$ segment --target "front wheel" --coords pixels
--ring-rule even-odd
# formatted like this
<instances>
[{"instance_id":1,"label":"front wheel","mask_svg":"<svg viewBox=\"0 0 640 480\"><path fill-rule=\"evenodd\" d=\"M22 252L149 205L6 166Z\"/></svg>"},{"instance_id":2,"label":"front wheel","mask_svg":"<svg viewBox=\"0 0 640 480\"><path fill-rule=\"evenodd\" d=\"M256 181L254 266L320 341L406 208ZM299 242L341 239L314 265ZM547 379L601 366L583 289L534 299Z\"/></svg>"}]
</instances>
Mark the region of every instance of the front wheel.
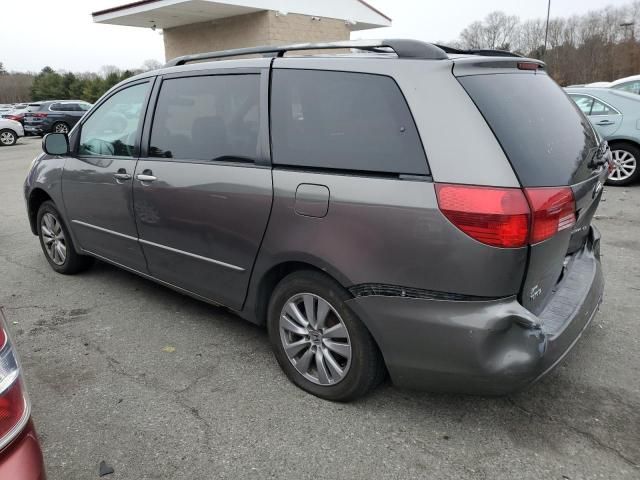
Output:
<instances>
[{"instance_id":1,"label":"front wheel","mask_svg":"<svg viewBox=\"0 0 640 480\"><path fill-rule=\"evenodd\" d=\"M69 132L69 127L66 123L62 122L58 122L53 125L52 130L53 132L58 133L65 133L65 134Z\"/></svg>"},{"instance_id":2,"label":"front wheel","mask_svg":"<svg viewBox=\"0 0 640 480\"><path fill-rule=\"evenodd\" d=\"M638 164L640 160L640 149L634 145L626 144L616 144L611 146L613 169L606 182L611 185L617 185L621 186L628 185L639 179L640 175L640 169Z\"/></svg>"},{"instance_id":3,"label":"front wheel","mask_svg":"<svg viewBox=\"0 0 640 480\"><path fill-rule=\"evenodd\" d=\"M69 232L53 202L47 201L41 205L37 215L38 234L41 246L47 260L52 268L57 272L63 274L74 274L88 268L92 263L92 258L78 254L75 249Z\"/></svg>"},{"instance_id":4,"label":"front wheel","mask_svg":"<svg viewBox=\"0 0 640 480\"><path fill-rule=\"evenodd\" d=\"M301 271L289 275L280 282L274 291L269 305L268 318L269 337L277 360L289 379L300 388L316 396L333 401L349 401L365 395L382 381L386 372L380 353L372 337L362 322L344 303L351 297L342 287L326 275L311 271Z\"/></svg>"},{"instance_id":5,"label":"front wheel","mask_svg":"<svg viewBox=\"0 0 640 480\"><path fill-rule=\"evenodd\" d=\"M2 129L4 130L0 130L0 145L5 146L10 146L14 145L17 141L17 135L14 131L7 129Z\"/></svg>"}]
</instances>

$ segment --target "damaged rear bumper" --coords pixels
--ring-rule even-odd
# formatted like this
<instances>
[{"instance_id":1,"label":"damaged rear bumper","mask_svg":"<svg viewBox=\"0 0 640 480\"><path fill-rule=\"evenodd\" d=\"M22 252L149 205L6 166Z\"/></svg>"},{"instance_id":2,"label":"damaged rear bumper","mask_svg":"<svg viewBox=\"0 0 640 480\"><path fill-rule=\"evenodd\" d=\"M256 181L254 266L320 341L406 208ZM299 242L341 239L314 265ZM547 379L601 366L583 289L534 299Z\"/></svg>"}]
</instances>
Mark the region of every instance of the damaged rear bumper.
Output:
<instances>
[{"instance_id":1,"label":"damaged rear bumper","mask_svg":"<svg viewBox=\"0 0 640 480\"><path fill-rule=\"evenodd\" d=\"M592 227L591 235L584 249L574 255L571 266L558 286L553 296L542 312L536 316L522 306L515 297L485 301L454 301L372 295L357 297L346 302L363 320L378 343L393 382L399 386L437 391L500 395L522 389L545 375L561 361L576 343L595 315L602 300L604 282L599 255L600 234Z\"/></svg>"}]
</instances>

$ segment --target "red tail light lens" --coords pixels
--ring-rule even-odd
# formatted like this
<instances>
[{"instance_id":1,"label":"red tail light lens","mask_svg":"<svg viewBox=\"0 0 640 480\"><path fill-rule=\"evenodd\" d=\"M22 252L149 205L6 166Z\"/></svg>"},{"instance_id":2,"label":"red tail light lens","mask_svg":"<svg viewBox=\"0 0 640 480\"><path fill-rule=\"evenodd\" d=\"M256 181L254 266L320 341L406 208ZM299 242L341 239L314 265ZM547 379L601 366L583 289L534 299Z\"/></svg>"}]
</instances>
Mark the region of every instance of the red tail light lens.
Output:
<instances>
[{"instance_id":1,"label":"red tail light lens","mask_svg":"<svg viewBox=\"0 0 640 480\"><path fill-rule=\"evenodd\" d=\"M522 190L515 188L501 188L445 184L436 184L436 191L439 207L443 214L457 227L468 235L480 242L491 246L507 248L518 248L526 245L529 234L530 211L528 203Z\"/></svg>"},{"instance_id":2,"label":"red tail light lens","mask_svg":"<svg viewBox=\"0 0 640 480\"><path fill-rule=\"evenodd\" d=\"M572 227L576 222L576 211L575 202L572 190L568 187L562 187L554 188L526 188L525 192L531 206L532 214L533 218L530 239L530 243L534 244L545 240L553 236L559 231Z\"/></svg>"},{"instance_id":3,"label":"red tail light lens","mask_svg":"<svg viewBox=\"0 0 640 480\"><path fill-rule=\"evenodd\" d=\"M34 113L32 116L36 118L43 118L47 117L48 114L46 113Z\"/></svg>"},{"instance_id":4,"label":"red tail light lens","mask_svg":"<svg viewBox=\"0 0 640 480\"><path fill-rule=\"evenodd\" d=\"M0 309L0 342L2 346L0 350L0 450L15 438L27 422L29 415L29 405L22 383L19 364L6 329L6 323L2 309Z\"/></svg>"},{"instance_id":5,"label":"red tail light lens","mask_svg":"<svg viewBox=\"0 0 640 480\"><path fill-rule=\"evenodd\" d=\"M6 118L16 121L20 121L23 117L25 115L12 115Z\"/></svg>"}]
</instances>

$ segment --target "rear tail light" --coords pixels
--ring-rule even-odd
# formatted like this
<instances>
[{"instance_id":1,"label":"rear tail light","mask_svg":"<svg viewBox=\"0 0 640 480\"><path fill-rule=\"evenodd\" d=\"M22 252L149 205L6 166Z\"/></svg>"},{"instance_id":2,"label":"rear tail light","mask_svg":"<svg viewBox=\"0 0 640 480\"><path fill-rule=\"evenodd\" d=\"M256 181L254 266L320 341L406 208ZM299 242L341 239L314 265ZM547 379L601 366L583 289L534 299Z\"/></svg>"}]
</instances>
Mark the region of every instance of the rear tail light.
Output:
<instances>
[{"instance_id":1,"label":"rear tail light","mask_svg":"<svg viewBox=\"0 0 640 480\"><path fill-rule=\"evenodd\" d=\"M44 118L48 116L48 114L46 113L36 113L32 114L32 117L37 118Z\"/></svg>"},{"instance_id":2,"label":"rear tail light","mask_svg":"<svg viewBox=\"0 0 640 480\"><path fill-rule=\"evenodd\" d=\"M20 121L25 116L21 114L19 115L12 115L7 117L8 119L16 121Z\"/></svg>"},{"instance_id":3,"label":"rear tail light","mask_svg":"<svg viewBox=\"0 0 640 480\"><path fill-rule=\"evenodd\" d=\"M487 245L506 248L516 248L526 245L529 231L530 210L522 190L515 188L500 188L444 184L436 184L436 190L440 210L457 227L471 237Z\"/></svg>"},{"instance_id":4,"label":"rear tail light","mask_svg":"<svg viewBox=\"0 0 640 480\"><path fill-rule=\"evenodd\" d=\"M560 187L558 188L526 188L525 192L530 203L533 214L533 218L530 239L530 243L535 244L552 237L559 231L572 227L576 222L576 213L575 202L572 190L568 187Z\"/></svg>"},{"instance_id":5,"label":"rear tail light","mask_svg":"<svg viewBox=\"0 0 640 480\"><path fill-rule=\"evenodd\" d=\"M0 450L9 443L22 431L29 417L29 405L24 386L22 382L20 366L10 338L8 334L6 321L3 311L0 307L0 361Z\"/></svg>"},{"instance_id":6,"label":"rear tail light","mask_svg":"<svg viewBox=\"0 0 640 480\"><path fill-rule=\"evenodd\" d=\"M440 210L455 226L477 241L492 246L504 248L517 248L540 242L554 236L557 232L573 226L576 220L575 211L575 203L572 191L569 187L549 188L529 188L525 189L489 187L449 184L436 184L436 193Z\"/></svg>"}]
</instances>

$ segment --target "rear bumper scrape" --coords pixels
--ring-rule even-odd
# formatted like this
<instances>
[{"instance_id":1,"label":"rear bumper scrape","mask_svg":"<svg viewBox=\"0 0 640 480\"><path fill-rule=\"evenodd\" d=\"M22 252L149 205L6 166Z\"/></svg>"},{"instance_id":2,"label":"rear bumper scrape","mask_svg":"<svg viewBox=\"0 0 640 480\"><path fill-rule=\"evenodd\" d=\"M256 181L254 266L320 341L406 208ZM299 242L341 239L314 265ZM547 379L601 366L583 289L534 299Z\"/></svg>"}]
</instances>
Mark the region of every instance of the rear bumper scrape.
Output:
<instances>
[{"instance_id":1,"label":"rear bumper scrape","mask_svg":"<svg viewBox=\"0 0 640 480\"><path fill-rule=\"evenodd\" d=\"M574 256L572 264L552 298L542 312L536 316L520 305L516 297L485 301L456 301L370 295L353 298L347 303L367 326L380 347L393 382L401 387L476 394L507 394L530 385L554 368L570 351L594 317L602 299L604 283L599 256L600 235L593 226L586 247Z\"/></svg>"}]
</instances>

